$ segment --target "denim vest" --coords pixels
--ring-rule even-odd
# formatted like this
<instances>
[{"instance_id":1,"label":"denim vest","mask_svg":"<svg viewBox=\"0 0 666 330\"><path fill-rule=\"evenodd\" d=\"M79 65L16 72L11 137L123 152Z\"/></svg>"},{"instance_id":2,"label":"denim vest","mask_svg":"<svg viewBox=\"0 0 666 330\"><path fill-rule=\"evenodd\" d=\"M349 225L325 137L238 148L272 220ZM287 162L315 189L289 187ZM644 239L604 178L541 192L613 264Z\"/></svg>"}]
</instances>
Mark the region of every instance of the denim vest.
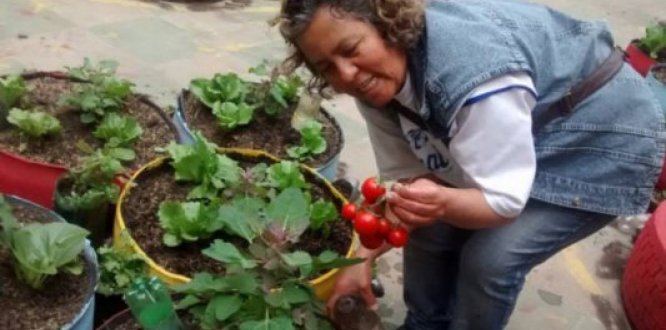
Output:
<instances>
[{"instance_id":1,"label":"denim vest","mask_svg":"<svg viewBox=\"0 0 666 330\"><path fill-rule=\"evenodd\" d=\"M447 139L457 111L469 92L482 83L505 73L525 71L533 78L537 94L537 104L533 110L533 117L567 94L569 89L587 76L606 59L615 45L607 27L604 23L579 21L540 5L500 0L433 0L427 3L425 29L417 46L410 50L408 67L416 94L420 101L419 115L423 118L429 131L438 138ZM666 142L664 117L655 98L642 78L625 64L618 74L604 86L575 107L571 114L553 120L535 134L535 147L537 158L537 171L531 193L532 198L558 205L612 215L638 214L646 210L662 164Z\"/></svg>"}]
</instances>

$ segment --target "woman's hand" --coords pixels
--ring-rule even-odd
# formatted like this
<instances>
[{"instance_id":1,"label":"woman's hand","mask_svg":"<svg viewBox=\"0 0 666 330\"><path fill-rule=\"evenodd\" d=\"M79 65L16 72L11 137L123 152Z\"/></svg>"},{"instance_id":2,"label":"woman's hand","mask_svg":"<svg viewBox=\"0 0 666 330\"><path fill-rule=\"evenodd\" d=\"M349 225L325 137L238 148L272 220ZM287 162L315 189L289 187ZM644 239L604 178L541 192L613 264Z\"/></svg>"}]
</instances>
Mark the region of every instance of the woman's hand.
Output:
<instances>
[{"instance_id":1,"label":"woman's hand","mask_svg":"<svg viewBox=\"0 0 666 330\"><path fill-rule=\"evenodd\" d=\"M370 309L376 309L377 302L375 297L372 292L371 286L372 274L372 265L375 259L369 258L364 261L364 262L341 269L335 284L332 295L327 302L327 309L328 315L333 316L336 302L340 297L348 295L360 295Z\"/></svg>"},{"instance_id":2,"label":"woman's hand","mask_svg":"<svg viewBox=\"0 0 666 330\"><path fill-rule=\"evenodd\" d=\"M446 213L447 197L446 189L450 189L427 178L419 178L410 183L397 183L393 185L390 191L386 196L388 204L392 211L399 219L410 227L420 227L430 225L444 217Z\"/></svg>"}]
</instances>

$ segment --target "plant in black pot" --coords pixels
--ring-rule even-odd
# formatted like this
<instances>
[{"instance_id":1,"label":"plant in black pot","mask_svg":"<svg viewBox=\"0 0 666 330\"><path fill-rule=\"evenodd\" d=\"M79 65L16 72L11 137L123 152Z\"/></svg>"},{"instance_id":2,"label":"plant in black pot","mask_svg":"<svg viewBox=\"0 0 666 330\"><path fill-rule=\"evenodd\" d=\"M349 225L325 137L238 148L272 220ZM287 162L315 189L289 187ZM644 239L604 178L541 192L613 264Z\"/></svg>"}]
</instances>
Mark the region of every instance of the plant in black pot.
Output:
<instances>
[{"instance_id":1,"label":"plant in black pot","mask_svg":"<svg viewBox=\"0 0 666 330\"><path fill-rule=\"evenodd\" d=\"M80 165L70 170L58 180L55 192L54 210L66 219L87 229L91 232L91 240L94 246L101 246L110 235L111 222L108 216L110 204L115 202L119 193L119 186L113 181L125 174L124 161L128 161L134 158L134 153L131 149L107 147L95 150L84 143L80 143L80 147L87 150L89 154L83 158Z\"/></svg>"}]
</instances>

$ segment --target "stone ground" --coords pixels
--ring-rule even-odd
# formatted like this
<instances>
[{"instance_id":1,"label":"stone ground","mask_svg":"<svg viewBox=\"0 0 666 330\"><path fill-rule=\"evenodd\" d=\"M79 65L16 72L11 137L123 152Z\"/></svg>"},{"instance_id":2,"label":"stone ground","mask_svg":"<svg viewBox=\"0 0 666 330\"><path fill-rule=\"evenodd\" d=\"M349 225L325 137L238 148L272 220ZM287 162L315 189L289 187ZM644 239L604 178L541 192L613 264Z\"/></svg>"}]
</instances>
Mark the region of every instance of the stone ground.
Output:
<instances>
[{"instance_id":1,"label":"stone ground","mask_svg":"<svg viewBox=\"0 0 666 330\"><path fill-rule=\"evenodd\" d=\"M167 107L175 105L177 93L195 77L210 77L213 73L230 71L241 73L264 59L276 64L285 54L285 47L274 29L269 28L266 21L277 13L279 2L275 0L227 0L194 4L143 0L2 0L0 4L0 74L16 73L22 70L61 70L66 66L80 66L86 56L94 60L115 59L120 63L119 75L136 83L139 91L150 95L159 103ZM630 329L623 312L619 289L620 277L625 258L631 246L632 221L640 223L640 217L620 220L581 242L561 252L530 273L507 329L550 329L621 330ZM618 45L624 46L631 39L642 35L645 24L658 18L666 18L666 7L661 0L635 0L630 2L618 0L540 0L542 2L584 18L607 20L615 33ZM349 98L339 97L330 102L330 108L343 127L346 143L341 158L344 175L360 179L377 173L364 125ZM382 258L378 264L379 276L386 288L386 296L382 298L379 312L387 329L393 329L402 322L405 311L401 297L401 252L393 251Z\"/></svg>"}]
</instances>

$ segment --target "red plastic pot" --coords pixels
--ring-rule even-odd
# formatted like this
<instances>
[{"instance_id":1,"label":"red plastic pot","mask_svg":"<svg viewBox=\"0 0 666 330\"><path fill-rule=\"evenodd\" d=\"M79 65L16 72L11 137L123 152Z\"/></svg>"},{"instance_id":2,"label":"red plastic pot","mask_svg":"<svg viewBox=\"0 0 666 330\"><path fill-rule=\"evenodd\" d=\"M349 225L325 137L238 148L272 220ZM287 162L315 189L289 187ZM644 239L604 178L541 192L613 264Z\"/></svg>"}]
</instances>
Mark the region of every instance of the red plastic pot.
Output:
<instances>
[{"instance_id":1,"label":"red plastic pot","mask_svg":"<svg viewBox=\"0 0 666 330\"><path fill-rule=\"evenodd\" d=\"M53 195L58 177L66 172L66 168L62 166L51 164L36 162L0 149L0 192L15 195L34 202L49 209L53 209Z\"/></svg>"},{"instance_id":2,"label":"red plastic pot","mask_svg":"<svg viewBox=\"0 0 666 330\"><path fill-rule=\"evenodd\" d=\"M622 295L625 311L635 330L649 330L666 329L666 202L662 202L649 219L635 243L625 269L622 282Z\"/></svg>"},{"instance_id":3,"label":"red plastic pot","mask_svg":"<svg viewBox=\"0 0 666 330\"><path fill-rule=\"evenodd\" d=\"M650 67L654 64L656 64L656 60L652 59L649 55L643 52L638 46L638 41L633 39L627 46L625 50L627 56L627 60L630 65L638 72L645 77L649 71Z\"/></svg>"}]
</instances>

